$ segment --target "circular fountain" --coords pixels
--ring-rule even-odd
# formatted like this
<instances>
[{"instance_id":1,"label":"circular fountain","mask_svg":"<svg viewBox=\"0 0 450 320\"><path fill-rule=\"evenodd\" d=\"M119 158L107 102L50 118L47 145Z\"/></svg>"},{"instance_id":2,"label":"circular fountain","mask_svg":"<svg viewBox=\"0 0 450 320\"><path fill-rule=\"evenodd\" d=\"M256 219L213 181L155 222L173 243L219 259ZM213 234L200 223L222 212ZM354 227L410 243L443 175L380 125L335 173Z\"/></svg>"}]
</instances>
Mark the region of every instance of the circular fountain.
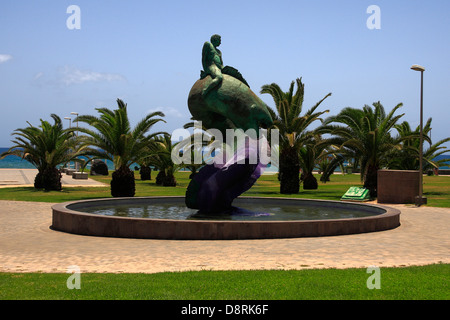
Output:
<instances>
[{"instance_id":1,"label":"circular fountain","mask_svg":"<svg viewBox=\"0 0 450 320\"><path fill-rule=\"evenodd\" d=\"M267 106L251 89L238 70L229 66L223 66L221 51L217 48L221 42L220 35L213 35L210 42L205 42L202 51L202 67L200 78L194 84L188 96L188 106L193 120L201 122L200 129L213 130L209 133L222 148L222 137L232 137L226 144L232 150L229 155L224 151L225 163L221 155L214 157L220 160L203 166L187 186L186 197L153 197L88 200L53 205L53 229L82 235L158 239L194 239L199 240L285 238L341 235L386 230L399 226L399 211L395 209L358 203L290 198L258 198L240 197L245 191L249 190L261 175L267 160L267 150L273 150L261 134L260 128L270 128L274 122ZM189 137L182 155L191 154L191 142ZM238 135L244 143L235 142L235 132L246 132ZM194 140L194 147L202 147L204 143ZM271 164L279 162L270 156ZM270 136L276 136L276 129ZM257 140L258 144L250 143Z\"/></svg>"},{"instance_id":2,"label":"circular fountain","mask_svg":"<svg viewBox=\"0 0 450 320\"><path fill-rule=\"evenodd\" d=\"M203 215L196 210L187 208L184 197L136 197L134 198L116 198L88 200L57 204L52 207L53 212L52 229L75 234L94 236L151 239L205 240L258 239L308 237L354 234L379 231L397 228L400 224L400 211L392 208L361 203L289 198L241 197L236 199L230 212L214 215Z\"/></svg>"}]
</instances>

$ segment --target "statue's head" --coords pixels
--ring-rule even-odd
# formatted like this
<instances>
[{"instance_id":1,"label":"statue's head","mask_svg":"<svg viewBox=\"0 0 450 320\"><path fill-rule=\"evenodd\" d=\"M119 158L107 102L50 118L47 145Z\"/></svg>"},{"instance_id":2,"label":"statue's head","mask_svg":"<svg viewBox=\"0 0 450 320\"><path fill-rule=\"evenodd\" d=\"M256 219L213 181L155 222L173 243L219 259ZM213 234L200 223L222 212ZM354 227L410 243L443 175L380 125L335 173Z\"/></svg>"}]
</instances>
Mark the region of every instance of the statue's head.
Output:
<instances>
[{"instance_id":1,"label":"statue's head","mask_svg":"<svg viewBox=\"0 0 450 320\"><path fill-rule=\"evenodd\" d=\"M215 34L211 36L211 43L216 47L220 45L221 43L221 36L217 34Z\"/></svg>"}]
</instances>

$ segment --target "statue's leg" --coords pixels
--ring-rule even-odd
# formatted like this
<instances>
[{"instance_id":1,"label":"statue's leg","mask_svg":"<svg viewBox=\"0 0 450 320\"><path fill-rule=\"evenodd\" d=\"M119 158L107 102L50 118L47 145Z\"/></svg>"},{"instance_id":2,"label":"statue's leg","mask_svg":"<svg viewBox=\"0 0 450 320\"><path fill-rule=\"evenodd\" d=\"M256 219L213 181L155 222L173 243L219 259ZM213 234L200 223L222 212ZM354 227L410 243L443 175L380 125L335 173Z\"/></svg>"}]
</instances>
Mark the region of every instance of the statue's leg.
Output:
<instances>
[{"instance_id":1,"label":"statue's leg","mask_svg":"<svg viewBox=\"0 0 450 320\"><path fill-rule=\"evenodd\" d=\"M209 85L205 88L203 89L202 94L203 96L207 95L210 91L217 87L222 83L223 77L221 70L215 65L212 65L209 69L209 73L212 79L212 80Z\"/></svg>"}]
</instances>

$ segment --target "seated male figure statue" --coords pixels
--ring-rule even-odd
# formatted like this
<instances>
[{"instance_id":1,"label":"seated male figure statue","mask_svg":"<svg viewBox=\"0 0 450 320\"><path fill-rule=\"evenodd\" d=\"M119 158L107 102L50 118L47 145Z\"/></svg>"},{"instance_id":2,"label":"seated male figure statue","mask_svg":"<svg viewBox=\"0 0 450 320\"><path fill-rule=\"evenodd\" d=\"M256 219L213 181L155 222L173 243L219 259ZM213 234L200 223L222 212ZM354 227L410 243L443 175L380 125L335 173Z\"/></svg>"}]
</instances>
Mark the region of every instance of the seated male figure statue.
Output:
<instances>
[{"instance_id":1,"label":"seated male figure statue","mask_svg":"<svg viewBox=\"0 0 450 320\"><path fill-rule=\"evenodd\" d=\"M205 95L209 92L216 87L220 86L223 79L222 71L223 67L223 63L221 51L217 48L221 43L221 36L216 34L211 37L211 42L205 42L202 51L202 65L203 67L202 78L210 75L212 79L211 83L203 90L202 94Z\"/></svg>"},{"instance_id":2,"label":"seated male figure statue","mask_svg":"<svg viewBox=\"0 0 450 320\"><path fill-rule=\"evenodd\" d=\"M258 138L260 134L259 128L268 128L274 123L267 106L251 89L238 70L230 66L223 66L222 53L217 47L221 44L221 36L213 35L210 42L205 42L202 51L202 63L203 69L200 75L200 79L196 81L189 92L188 105L193 120L201 121L204 128L218 130L226 138L228 129L240 129L245 133L251 128ZM261 174L264 166L259 160L258 149L251 149L248 145L235 151L229 162L222 164L210 164L203 166L190 182L186 192L185 200L187 207L194 208L206 213L225 211L229 210L234 199L247 190L254 184ZM250 163L250 153L257 156L256 163ZM243 163L237 163L234 159L249 159ZM226 143L230 145L235 143L235 139Z\"/></svg>"}]
</instances>

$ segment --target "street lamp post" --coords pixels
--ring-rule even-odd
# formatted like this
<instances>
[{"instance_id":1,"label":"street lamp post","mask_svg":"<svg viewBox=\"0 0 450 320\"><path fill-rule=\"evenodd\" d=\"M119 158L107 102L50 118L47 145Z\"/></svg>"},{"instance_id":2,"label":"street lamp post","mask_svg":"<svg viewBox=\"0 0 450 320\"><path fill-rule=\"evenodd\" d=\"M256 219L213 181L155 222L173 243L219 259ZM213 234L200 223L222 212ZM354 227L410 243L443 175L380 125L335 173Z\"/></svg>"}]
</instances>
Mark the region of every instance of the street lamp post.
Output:
<instances>
[{"instance_id":1,"label":"street lamp post","mask_svg":"<svg viewBox=\"0 0 450 320\"><path fill-rule=\"evenodd\" d=\"M77 117L76 119L77 127L76 136L78 137L78 115L80 115L76 112L72 112L69 114L74 115ZM75 168L78 173L79 169L78 171L78 164L79 166L78 162L75 162Z\"/></svg>"},{"instance_id":2,"label":"street lamp post","mask_svg":"<svg viewBox=\"0 0 450 320\"><path fill-rule=\"evenodd\" d=\"M71 128L71 117L64 117L64 119L69 120L69 128ZM70 168L70 163L69 161L68 168Z\"/></svg>"},{"instance_id":3,"label":"street lamp post","mask_svg":"<svg viewBox=\"0 0 450 320\"><path fill-rule=\"evenodd\" d=\"M71 128L71 118L69 117L64 117L64 119L69 120L69 128Z\"/></svg>"},{"instance_id":4,"label":"street lamp post","mask_svg":"<svg viewBox=\"0 0 450 320\"><path fill-rule=\"evenodd\" d=\"M76 112L71 112L71 115L75 115L77 118L76 117L77 129L77 137L78 135L78 115L80 115Z\"/></svg>"},{"instance_id":5,"label":"street lamp post","mask_svg":"<svg viewBox=\"0 0 450 320\"><path fill-rule=\"evenodd\" d=\"M421 79L420 102L420 135L419 158L419 195L416 199L416 206L420 206L427 203L426 197L423 197L423 75L425 68L419 65L413 65L411 68L412 70L421 72Z\"/></svg>"}]
</instances>

